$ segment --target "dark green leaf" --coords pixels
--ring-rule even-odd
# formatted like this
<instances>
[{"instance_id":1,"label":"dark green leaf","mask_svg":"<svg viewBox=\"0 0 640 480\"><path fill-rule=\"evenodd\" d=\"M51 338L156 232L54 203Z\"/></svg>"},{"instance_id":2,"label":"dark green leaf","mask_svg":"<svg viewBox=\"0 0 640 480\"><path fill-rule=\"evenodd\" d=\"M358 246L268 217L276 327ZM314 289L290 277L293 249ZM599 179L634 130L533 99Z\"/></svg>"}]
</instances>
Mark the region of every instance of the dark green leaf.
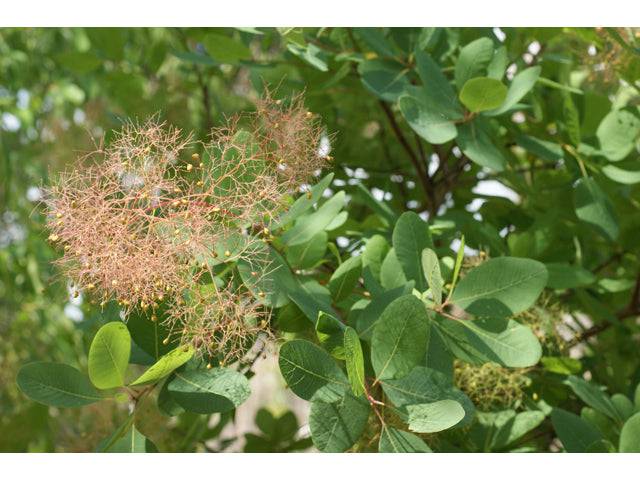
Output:
<instances>
[{"instance_id":1,"label":"dark green leaf","mask_svg":"<svg viewBox=\"0 0 640 480\"><path fill-rule=\"evenodd\" d=\"M43 404L58 407L78 407L96 402L103 399L99 392L92 386L88 378L76 369L66 364L41 362L36 362L25 365L19 370L16 381L21 391L33 400Z\"/></svg>"}]
</instances>

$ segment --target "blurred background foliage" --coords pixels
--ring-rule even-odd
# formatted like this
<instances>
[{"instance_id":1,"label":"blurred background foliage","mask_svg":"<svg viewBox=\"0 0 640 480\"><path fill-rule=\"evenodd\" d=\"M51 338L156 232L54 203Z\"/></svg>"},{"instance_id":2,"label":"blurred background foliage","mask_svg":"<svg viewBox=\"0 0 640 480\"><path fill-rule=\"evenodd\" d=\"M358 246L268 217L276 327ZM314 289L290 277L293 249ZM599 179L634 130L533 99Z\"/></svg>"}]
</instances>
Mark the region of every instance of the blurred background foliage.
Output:
<instances>
[{"instance_id":1,"label":"blurred background foliage","mask_svg":"<svg viewBox=\"0 0 640 480\"><path fill-rule=\"evenodd\" d=\"M554 171L552 163L535 161L542 155L564 157L553 145L576 143L574 123L579 123L578 143L590 144L602 119L615 105L637 108L640 62L632 31L563 28L445 29L428 28L378 29L339 28L315 29L189 29L53 28L49 29L2 29L0 33L0 426L0 451L80 451L93 448L97 440L106 437L127 413L111 404L64 412L26 401L13 382L18 366L32 360L64 361L85 368L87 344L104 313L70 296L66 284L49 262L57 255L47 243L37 205L46 178L70 165L78 155L89 151L129 119L144 119L153 115L204 140L211 128L222 125L226 116L249 108L268 84L281 97L305 90L307 107L322 117L328 132L336 134L330 147L335 164L334 189L344 189L350 198L349 219L340 230L347 237L352 230L365 238L385 223L374 205L384 200L392 211L413 210L466 226L467 246L554 262L585 256L590 265L611 273L612 283L599 286L597 292L565 296L565 310L577 305L588 312L614 311L627 300L637 267L638 195L635 185L627 185L612 200L624 219L620 240L614 247L577 224L565 186L579 166L567 156L565 168ZM503 46L511 71L541 64L542 74L527 106L497 128L510 164L499 179L525 199L520 204L477 188L480 182L497 178L495 174L478 175L477 164L443 176L434 196L421 186L405 141L425 159L442 153L438 146L422 142L394 108L364 81L357 65L381 58L404 76L414 66L414 47L426 48L449 74L460 47L484 36ZM625 394L640 380L636 341L627 329L610 329L601 341L589 367L600 383ZM256 421L262 432L247 438L247 450L307 448L292 438L298 426L289 413L279 418L264 410ZM172 424L163 444L167 450L203 450L205 440L215 437L228 419L213 427L185 414ZM554 144L523 145L535 153L514 149L519 132ZM607 192L619 187L605 178L603 187ZM498 234L505 226L516 232L506 238ZM637 169L637 154L624 165Z\"/></svg>"}]
</instances>

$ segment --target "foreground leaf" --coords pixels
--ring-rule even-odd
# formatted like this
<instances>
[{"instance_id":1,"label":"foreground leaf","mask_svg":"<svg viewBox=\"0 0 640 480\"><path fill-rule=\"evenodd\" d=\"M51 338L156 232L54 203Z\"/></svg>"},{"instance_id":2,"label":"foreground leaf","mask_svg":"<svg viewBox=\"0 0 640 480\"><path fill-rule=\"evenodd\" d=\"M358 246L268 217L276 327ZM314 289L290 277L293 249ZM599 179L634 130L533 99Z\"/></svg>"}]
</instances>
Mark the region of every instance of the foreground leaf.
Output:
<instances>
[{"instance_id":1,"label":"foreground leaf","mask_svg":"<svg viewBox=\"0 0 640 480\"><path fill-rule=\"evenodd\" d=\"M92 383L98 388L106 389L124 386L125 374L129 361L131 349L131 337L125 324L121 322L111 322L102 326L95 335L88 354L88 373Z\"/></svg>"},{"instance_id":2,"label":"foreground leaf","mask_svg":"<svg viewBox=\"0 0 640 480\"><path fill-rule=\"evenodd\" d=\"M474 315L487 316L507 316L518 313L532 306L546 285L548 275L544 264L531 259L511 257L499 257L485 262L472 270L460 281L451 298L451 302L470 313Z\"/></svg>"},{"instance_id":3,"label":"foreground leaf","mask_svg":"<svg viewBox=\"0 0 640 480\"><path fill-rule=\"evenodd\" d=\"M454 426L460 422L465 416L465 411L460 403L454 400L446 399L430 403L411 405L407 406L409 428L414 432L423 433L433 433L445 430Z\"/></svg>"},{"instance_id":4,"label":"foreground leaf","mask_svg":"<svg viewBox=\"0 0 640 480\"><path fill-rule=\"evenodd\" d=\"M369 415L369 403L361 397L355 397L347 391L341 398L330 403L320 400L312 400L309 419L309 426L314 445L323 452L343 452L355 444L364 431Z\"/></svg>"},{"instance_id":5,"label":"foreground leaf","mask_svg":"<svg viewBox=\"0 0 640 480\"><path fill-rule=\"evenodd\" d=\"M306 340L292 340L282 345L280 349L279 360L280 371L288 385L295 394L306 400L310 400L314 397L320 400L330 402L339 399L350 386L347 378L331 356L319 347Z\"/></svg>"},{"instance_id":6,"label":"foreground leaf","mask_svg":"<svg viewBox=\"0 0 640 480\"><path fill-rule=\"evenodd\" d=\"M186 410L200 414L223 413L234 409L246 401L250 394L249 382L246 377L237 371L226 368L216 368L207 371L194 370L176 373L174 377L168 385L168 390L175 401Z\"/></svg>"},{"instance_id":7,"label":"foreground leaf","mask_svg":"<svg viewBox=\"0 0 640 480\"><path fill-rule=\"evenodd\" d=\"M351 385L351 389L354 395L358 396L364 393L365 389L365 382L364 359L359 337L356 331L352 327L347 327L344 332L344 354L348 378Z\"/></svg>"},{"instance_id":8,"label":"foreground leaf","mask_svg":"<svg viewBox=\"0 0 640 480\"><path fill-rule=\"evenodd\" d=\"M36 362L25 365L19 370L16 381L21 391L34 401L47 405L57 407L78 407L99 401L103 398L90 382L88 378L76 369L68 365L59 363Z\"/></svg>"},{"instance_id":9,"label":"foreground leaf","mask_svg":"<svg viewBox=\"0 0 640 480\"><path fill-rule=\"evenodd\" d=\"M438 324L439 330L452 353L460 359L478 365L488 362L494 362L506 367L523 368L537 364L542 354L542 349L539 341L529 327L524 326L513 320L501 318L490 318L475 320L455 320L438 317Z\"/></svg>"},{"instance_id":10,"label":"foreground leaf","mask_svg":"<svg viewBox=\"0 0 640 480\"><path fill-rule=\"evenodd\" d=\"M623 453L640 453L640 413L636 413L626 421L622 428L620 438L619 447L619 451Z\"/></svg>"},{"instance_id":11,"label":"foreground leaf","mask_svg":"<svg viewBox=\"0 0 640 480\"><path fill-rule=\"evenodd\" d=\"M194 350L192 346L185 347L179 347L175 349L163 356L137 379L130 386L134 386L153 383L167 376L176 369L188 361L194 355Z\"/></svg>"},{"instance_id":12,"label":"foreground leaf","mask_svg":"<svg viewBox=\"0 0 640 480\"><path fill-rule=\"evenodd\" d=\"M395 300L387 306L374 328L371 344L371 360L378 379L398 378L407 374L416 366L424 362L429 336L429 319L424 304L413 295L406 295Z\"/></svg>"},{"instance_id":13,"label":"foreground leaf","mask_svg":"<svg viewBox=\"0 0 640 480\"><path fill-rule=\"evenodd\" d=\"M507 87L498 80L486 77L478 77L470 79L466 82L460 92L460 101L472 112L480 112L497 108L503 103L507 95Z\"/></svg>"}]
</instances>

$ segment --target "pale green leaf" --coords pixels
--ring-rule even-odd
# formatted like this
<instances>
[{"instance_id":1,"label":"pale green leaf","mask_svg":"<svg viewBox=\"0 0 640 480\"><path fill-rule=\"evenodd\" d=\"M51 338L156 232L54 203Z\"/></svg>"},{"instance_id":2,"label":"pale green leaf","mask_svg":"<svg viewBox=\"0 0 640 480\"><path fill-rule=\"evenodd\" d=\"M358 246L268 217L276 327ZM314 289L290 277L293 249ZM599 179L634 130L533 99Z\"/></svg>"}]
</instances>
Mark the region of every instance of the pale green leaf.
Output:
<instances>
[{"instance_id":1,"label":"pale green leaf","mask_svg":"<svg viewBox=\"0 0 640 480\"><path fill-rule=\"evenodd\" d=\"M348 378L351 385L352 393L356 396L363 394L365 390L365 383L364 360L361 343L357 333L352 327L347 327L344 332L344 354Z\"/></svg>"},{"instance_id":2,"label":"pale green leaf","mask_svg":"<svg viewBox=\"0 0 640 480\"><path fill-rule=\"evenodd\" d=\"M121 322L111 322L102 326L96 334L91 344L88 356L88 373L92 383L99 389L108 389L123 386L131 351L131 337L126 325Z\"/></svg>"},{"instance_id":3,"label":"pale green leaf","mask_svg":"<svg viewBox=\"0 0 640 480\"><path fill-rule=\"evenodd\" d=\"M171 351L163 356L137 379L129 385L133 386L154 383L165 377L189 360L194 355L194 350L192 346L180 346Z\"/></svg>"},{"instance_id":4,"label":"pale green leaf","mask_svg":"<svg viewBox=\"0 0 640 480\"><path fill-rule=\"evenodd\" d=\"M507 87L498 80L486 77L476 77L468 80L464 85L459 94L460 101L472 112L481 112L494 109L500 106L505 100L507 93Z\"/></svg>"},{"instance_id":5,"label":"pale green leaf","mask_svg":"<svg viewBox=\"0 0 640 480\"><path fill-rule=\"evenodd\" d=\"M454 400L448 399L429 403L410 405L406 407L408 414L408 423L410 430L419 433L433 433L448 429L459 423L465 417L465 411L460 403Z\"/></svg>"}]
</instances>

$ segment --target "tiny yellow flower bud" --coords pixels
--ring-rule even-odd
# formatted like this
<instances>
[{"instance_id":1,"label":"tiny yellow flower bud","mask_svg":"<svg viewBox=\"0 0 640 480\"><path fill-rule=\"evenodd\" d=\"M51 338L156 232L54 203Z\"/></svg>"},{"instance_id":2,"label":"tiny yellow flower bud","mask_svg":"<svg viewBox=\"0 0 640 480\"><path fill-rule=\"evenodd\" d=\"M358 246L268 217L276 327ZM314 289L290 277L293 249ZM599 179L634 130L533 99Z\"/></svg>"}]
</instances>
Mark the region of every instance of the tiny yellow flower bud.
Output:
<instances>
[{"instance_id":1,"label":"tiny yellow flower bud","mask_svg":"<svg viewBox=\"0 0 640 480\"><path fill-rule=\"evenodd\" d=\"M265 293L261 291L258 294L259 297L263 298L265 297Z\"/></svg>"},{"instance_id":2,"label":"tiny yellow flower bud","mask_svg":"<svg viewBox=\"0 0 640 480\"><path fill-rule=\"evenodd\" d=\"M151 321L155 322L157 321L157 317L154 313L152 316L151 314Z\"/></svg>"},{"instance_id":3,"label":"tiny yellow flower bud","mask_svg":"<svg viewBox=\"0 0 640 480\"><path fill-rule=\"evenodd\" d=\"M307 111L306 114L307 118L309 118L313 116L313 113L311 111Z\"/></svg>"},{"instance_id":4,"label":"tiny yellow flower bud","mask_svg":"<svg viewBox=\"0 0 640 480\"><path fill-rule=\"evenodd\" d=\"M307 191L306 194L307 199L311 199L312 197L312 193L311 191Z\"/></svg>"},{"instance_id":5,"label":"tiny yellow flower bud","mask_svg":"<svg viewBox=\"0 0 640 480\"><path fill-rule=\"evenodd\" d=\"M204 163L202 162L200 162L199 165L200 168L203 168L204 167Z\"/></svg>"},{"instance_id":6,"label":"tiny yellow flower bud","mask_svg":"<svg viewBox=\"0 0 640 480\"><path fill-rule=\"evenodd\" d=\"M74 208L77 206L77 203L74 199L71 203L71 207Z\"/></svg>"},{"instance_id":7,"label":"tiny yellow flower bud","mask_svg":"<svg viewBox=\"0 0 640 480\"><path fill-rule=\"evenodd\" d=\"M364 296L368 298L371 296L370 292L368 291L364 291Z\"/></svg>"},{"instance_id":8,"label":"tiny yellow flower bud","mask_svg":"<svg viewBox=\"0 0 640 480\"><path fill-rule=\"evenodd\" d=\"M56 218L60 218L62 217L62 213L58 212L57 214L56 212Z\"/></svg>"},{"instance_id":9,"label":"tiny yellow flower bud","mask_svg":"<svg viewBox=\"0 0 640 480\"><path fill-rule=\"evenodd\" d=\"M216 207L218 206L214 207L213 207L212 211L218 213L216 212L220 212L220 207Z\"/></svg>"},{"instance_id":10,"label":"tiny yellow flower bud","mask_svg":"<svg viewBox=\"0 0 640 480\"><path fill-rule=\"evenodd\" d=\"M111 281L112 286L114 286L114 287L118 285L118 281L114 279L114 280Z\"/></svg>"},{"instance_id":11,"label":"tiny yellow flower bud","mask_svg":"<svg viewBox=\"0 0 640 480\"><path fill-rule=\"evenodd\" d=\"M211 369L212 368L212 364L210 363L208 363L206 367L207 369Z\"/></svg>"},{"instance_id":12,"label":"tiny yellow flower bud","mask_svg":"<svg viewBox=\"0 0 640 480\"><path fill-rule=\"evenodd\" d=\"M197 153L193 153L191 157L194 160L199 160L200 158L199 154Z\"/></svg>"},{"instance_id":13,"label":"tiny yellow flower bud","mask_svg":"<svg viewBox=\"0 0 640 480\"><path fill-rule=\"evenodd\" d=\"M92 283L89 283L86 287L87 290L93 290L95 287L96 286Z\"/></svg>"},{"instance_id":14,"label":"tiny yellow flower bud","mask_svg":"<svg viewBox=\"0 0 640 480\"><path fill-rule=\"evenodd\" d=\"M56 242L59 238L59 236L55 234L51 234L48 238L50 242Z\"/></svg>"},{"instance_id":15,"label":"tiny yellow flower bud","mask_svg":"<svg viewBox=\"0 0 640 480\"><path fill-rule=\"evenodd\" d=\"M165 338L162 342L165 346L166 345L169 343L169 337Z\"/></svg>"},{"instance_id":16,"label":"tiny yellow flower bud","mask_svg":"<svg viewBox=\"0 0 640 480\"><path fill-rule=\"evenodd\" d=\"M254 278L255 277L257 276L257 272L253 271L252 270L251 274Z\"/></svg>"},{"instance_id":17,"label":"tiny yellow flower bud","mask_svg":"<svg viewBox=\"0 0 640 480\"><path fill-rule=\"evenodd\" d=\"M230 257L231 256L231 252L228 250L227 249L224 253L224 254L226 257Z\"/></svg>"},{"instance_id":18,"label":"tiny yellow flower bud","mask_svg":"<svg viewBox=\"0 0 640 480\"><path fill-rule=\"evenodd\" d=\"M193 169L193 165L189 163L186 168L189 172Z\"/></svg>"},{"instance_id":19,"label":"tiny yellow flower bud","mask_svg":"<svg viewBox=\"0 0 640 480\"><path fill-rule=\"evenodd\" d=\"M265 235L269 235L270 232L268 228L265 227L262 232Z\"/></svg>"},{"instance_id":20,"label":"tiny yellow flower bud","mask_svg":"<svg viewBox=\"0 0 640 480\"><path fill-rule=\"evenodd\" d=\"M197 184L197 186L203 186L204 184L204 182L203 181L199 181L195 184Z\"/></svg>"}]
</instances>

